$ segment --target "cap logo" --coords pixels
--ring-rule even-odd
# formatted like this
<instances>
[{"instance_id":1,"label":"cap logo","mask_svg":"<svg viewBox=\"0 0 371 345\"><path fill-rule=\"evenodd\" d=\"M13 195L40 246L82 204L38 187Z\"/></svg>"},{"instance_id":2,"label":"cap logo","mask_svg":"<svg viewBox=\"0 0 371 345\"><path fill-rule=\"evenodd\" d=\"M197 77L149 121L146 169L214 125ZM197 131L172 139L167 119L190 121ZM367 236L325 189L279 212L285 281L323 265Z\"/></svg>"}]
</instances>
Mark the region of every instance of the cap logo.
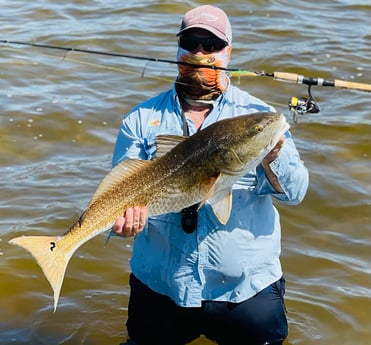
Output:
<instances>
[{"instance_id":1,"label":"cap logo","mask_svg":"<svg viewBox=\"0 0 371 345\"><path fill-rule=\"evenodd\" d=\"M192 22L200 20L205 20L209 22L214 22L218 20L218 17L212 14L205 12L201 12L203 13L199 13L193 16L193 18L188 21Z\"/></svg>"}]
</instances>

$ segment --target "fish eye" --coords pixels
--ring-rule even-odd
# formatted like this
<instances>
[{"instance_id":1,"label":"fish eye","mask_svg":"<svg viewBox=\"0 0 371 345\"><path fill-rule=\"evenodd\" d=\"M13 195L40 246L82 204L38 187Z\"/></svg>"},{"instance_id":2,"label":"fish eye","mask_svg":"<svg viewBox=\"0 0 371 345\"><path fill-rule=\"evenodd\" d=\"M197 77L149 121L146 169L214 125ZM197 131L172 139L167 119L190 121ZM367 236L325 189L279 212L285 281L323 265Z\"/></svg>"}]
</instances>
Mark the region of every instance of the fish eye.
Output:
<instances>
[{"instance_id":1,"label":"fish eye","mask_svg":"<svg viewBox=\"0 0 371 345\"><path fill-rule=\"evenodd\" d=\"M263 131L263 126L261 125L257 125L254 127L254 131L257 133L259 133Z\"/></svg>"}]
</instances>

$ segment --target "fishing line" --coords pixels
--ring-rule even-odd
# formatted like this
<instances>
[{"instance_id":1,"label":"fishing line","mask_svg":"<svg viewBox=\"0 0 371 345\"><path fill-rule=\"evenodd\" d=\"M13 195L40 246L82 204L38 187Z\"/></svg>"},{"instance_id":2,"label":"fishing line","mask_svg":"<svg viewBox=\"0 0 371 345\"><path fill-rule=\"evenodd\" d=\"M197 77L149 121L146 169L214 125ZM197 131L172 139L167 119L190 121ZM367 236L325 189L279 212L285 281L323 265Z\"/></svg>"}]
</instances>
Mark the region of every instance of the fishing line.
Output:
<instances>
[{"instance_id":1,"label":"fishing line","mask_svg":"<svg viewBox=\"0 0 371 345\"><path fill-rule=\"evenodd\" d=\"M96 68L113 71L128 74L138 75L143 78L145 77L147 78L164 81L169 82L173 82L173 79L159 76L155 76L150 74L144 74L146 67L141 72L137 71L133 71L132 69L127 69L120 67L115 67L86 61L72 58L67 56L67 54L63 55L62 57L54 55L42 53L39 53L38 56L43 56L49 58L62 58L64 61L76 63ZM7 47L7 51L17 52L18 50ZM38 64L37 61L33 63Z\"/></svg>"},{"instance_id":2,"label":"fishing line","mask_svg":"<svg viewBox=\"0 0 371 345\"><path fill-rule=\"evenodd\" d=\"M122 68L122 67L118 68L118 67L107 66L90 62L65 57L64 60L71 62L78 63L85 65L91 66L92 67L104 69L128 74L138 75L142 78L146 77L147 78L169 82L173 82L173 79L157 76L152 75L148 74L144 75L144 73L148 64L143 68L142 72L135 71L127 69Z\"/></svg>"}]
</instances>

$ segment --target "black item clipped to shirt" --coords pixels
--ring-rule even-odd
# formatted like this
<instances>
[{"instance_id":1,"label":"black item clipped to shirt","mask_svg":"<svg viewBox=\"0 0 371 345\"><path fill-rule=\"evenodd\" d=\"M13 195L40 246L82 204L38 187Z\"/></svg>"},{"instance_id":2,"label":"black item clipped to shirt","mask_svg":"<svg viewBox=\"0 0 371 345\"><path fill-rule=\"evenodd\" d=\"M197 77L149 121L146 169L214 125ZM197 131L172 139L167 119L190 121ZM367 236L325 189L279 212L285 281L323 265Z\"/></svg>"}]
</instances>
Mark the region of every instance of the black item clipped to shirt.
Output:
<instances>
[{"instance_id":1,"label":"black item clipped to shirt","mask_svg":"<svg viewBox=\"0 0 371 345\"><path fill-rule=\"evenodd\" d=\"M184 232L188 234L190 234L194 232L197 227L198 223L198 216L197 211L199 204L197 203L181 210L181 224ZM183 135L185 136L189 136L189 129L188 127L186 118L184 113L182 111L183 127Z\"/></svg>"},{"instance_id":2,"label":"black item clipped to shirt","mask_svg":"<svg viewBox=\"0 0 371 345\"><path fill-rule=\"evenodd\" d=\"M197 227L198 223L198 218L197 209L199 205L198 203L193 205L186 208L182 209L181 214L182 215L181 220L183 231L189 234L194 232Z\"/></svg>"}]
</instances>

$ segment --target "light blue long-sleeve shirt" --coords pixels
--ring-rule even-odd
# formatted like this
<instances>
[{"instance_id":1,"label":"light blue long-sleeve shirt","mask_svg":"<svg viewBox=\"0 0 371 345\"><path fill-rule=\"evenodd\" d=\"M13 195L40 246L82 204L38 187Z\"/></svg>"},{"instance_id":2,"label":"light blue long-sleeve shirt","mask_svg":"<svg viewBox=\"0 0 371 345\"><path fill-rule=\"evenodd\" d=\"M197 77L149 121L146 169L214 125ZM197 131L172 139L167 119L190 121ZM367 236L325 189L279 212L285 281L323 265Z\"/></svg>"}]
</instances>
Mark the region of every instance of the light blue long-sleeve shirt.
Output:
<instances>
[{"instance_id":1,"label":"light blue long-sleeve shirt","mask_svg":"<svg viewBox=\"0 0 371 345\"><path fill-rule=\"evenodd\" d=\"M171 213L150 218L144 230L134 240L131 268L134 275L154 291L169 296L178 306L197 307L205 300L240 302L251 297L281 277L282 271L280 262L281 242L281 232L279 215L272 202L272 196L285 203L296 204L302 201L308 186L308 173L299 156L289 132L287 132L284 144L279 157L269 165L276 176L285 193L277 193L268 180L261 165L240 179L233 187L231 216L226 225L219 224L210 206L206 203L198 212L198 227L193 233L187 234L182 230L180 213ZM113 165L127 158L152 159L155 155L154 136L161 134L183 135L183 119L179 101L174 88L138 105L124 117L119 132L113 156ZM274 109L246 92L230 85L225 93L216 100L213 108L202 125L202 129L221 119L261 111L270 111ZM190 135L197 131L191 120L187 119Z\"/></svg>"}]
</instances>

